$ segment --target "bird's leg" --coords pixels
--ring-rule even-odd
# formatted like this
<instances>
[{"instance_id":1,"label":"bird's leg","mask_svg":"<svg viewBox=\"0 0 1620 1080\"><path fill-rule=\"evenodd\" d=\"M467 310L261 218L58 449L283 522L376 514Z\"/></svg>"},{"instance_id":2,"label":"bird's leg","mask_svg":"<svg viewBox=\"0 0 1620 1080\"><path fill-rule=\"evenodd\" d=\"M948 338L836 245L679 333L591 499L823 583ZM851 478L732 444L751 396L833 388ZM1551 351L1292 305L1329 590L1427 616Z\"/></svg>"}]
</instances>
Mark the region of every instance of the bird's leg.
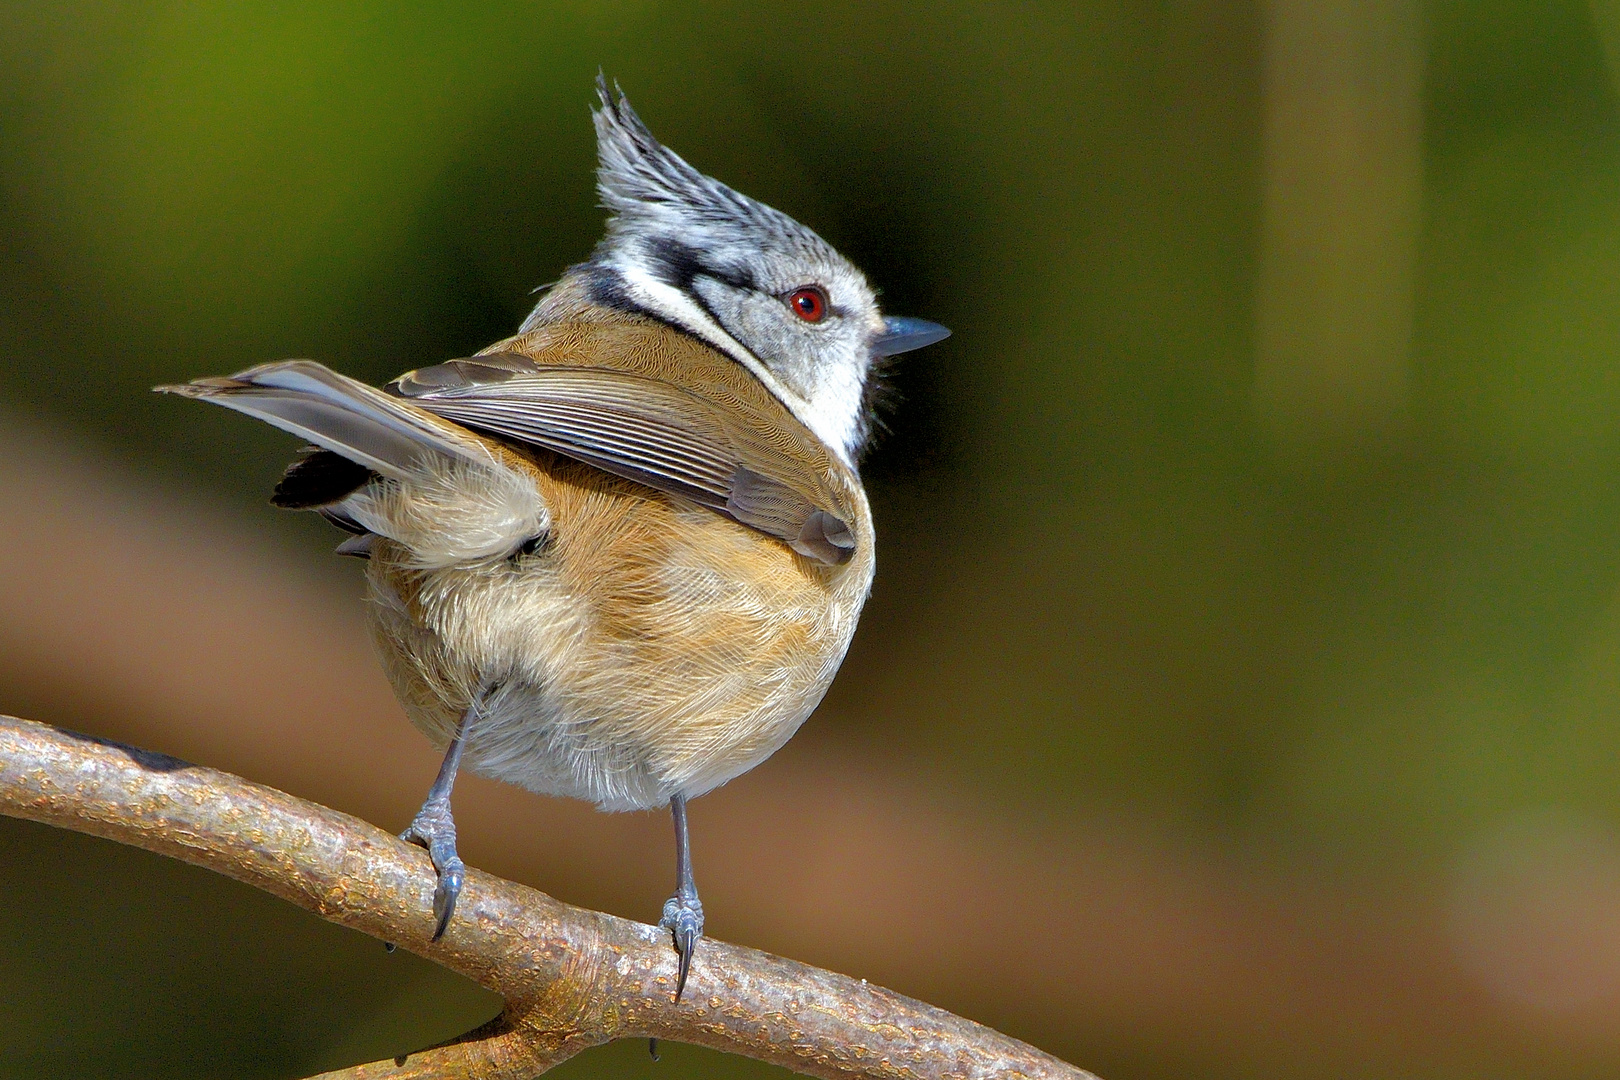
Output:
<instances>
[{"instance_id":1,"label":"bird's leg","mask_svg":"<svg viewBox=\"0 0 1620 1080\"><path fill-rule=\"evenodd\" d=\"M438 876L433 902L433 911L436 920L432 941L438 941L445 933L463 885L465 867L456 850L456 832L451 810L450 797L469 727L477 709L476 702L464 714L449 744L443 763L423 805L408 828L401 835L403 840L419 844L427 849Z\"/></svg>"},{"instance_id":2,"label":"bird's leg","mask_svg":"<svg viewBox=\"0 0 1620 1080\"><path fill-rule=\"evenodd\" d=\"M670 804L675 830L677 865L676 892L665 904L660 926L671 931L679 954L679 965L675 999L678 1003L683 993L697 941L702 935L704 917L693 875L690 849L685 796L677 794L671 797Z\"/></svg>"}]
</instances>

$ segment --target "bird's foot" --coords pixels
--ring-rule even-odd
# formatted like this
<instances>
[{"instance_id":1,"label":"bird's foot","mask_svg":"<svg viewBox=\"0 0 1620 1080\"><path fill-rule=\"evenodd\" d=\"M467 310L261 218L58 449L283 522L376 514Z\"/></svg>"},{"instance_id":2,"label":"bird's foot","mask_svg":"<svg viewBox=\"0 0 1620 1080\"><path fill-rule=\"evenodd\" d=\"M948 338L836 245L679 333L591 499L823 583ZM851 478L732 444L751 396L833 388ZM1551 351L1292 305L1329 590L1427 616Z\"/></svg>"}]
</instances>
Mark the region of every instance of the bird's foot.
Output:
<instances>
[{"instance_id":1,"label":"bird's foot","mask_svg":"<svg viewBox=\"0 0 1620 1080\"><path fill-rule=\"evenodd\" d=\"M431 940L437 942L445 933L464 883L465 867L456 850L456 831L448 800L428 799L409 826L401 835L401 839L426 847L438 878L433 900L435 927Z\"/></svg>"},{"instance_id":2,"label":"bird's foot","mask_svg":"<svg viewBox=\"0 0 1620 1080\"><path fill-rule=\"evenodd\" d=\"M679 956L678 974L675 1001L679 1002L684 991L697 941L702 935L704 920L702 905L695 890L679 891L666 902L659 925L672 933Z\"/></svg>"}]
</instances>

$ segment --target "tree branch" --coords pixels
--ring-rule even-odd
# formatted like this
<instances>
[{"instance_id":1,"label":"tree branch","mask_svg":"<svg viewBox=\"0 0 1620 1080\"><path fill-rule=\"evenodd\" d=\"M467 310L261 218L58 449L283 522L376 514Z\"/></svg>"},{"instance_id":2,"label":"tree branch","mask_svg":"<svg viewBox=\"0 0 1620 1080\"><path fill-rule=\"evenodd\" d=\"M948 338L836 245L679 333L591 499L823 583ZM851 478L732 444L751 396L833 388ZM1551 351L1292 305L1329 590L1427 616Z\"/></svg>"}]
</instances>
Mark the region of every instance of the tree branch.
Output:
<instances>
[{"instance_id":1,"label":"tree branch","mask_svg":"<svg viewBox=\"0 0 1620 1080\"><path fill-rule=\"evenodd\" d=\"M506 1003L501 1018L442 1047L328 1074L329 1078L531 1077L591 1046L624 1037L652 1037L702 1045L825 1078L1087 1078L1092 1075L983 1026L867 983L746 948L704 938L682 1003L673 1003L675 955L667 934L653 927L567 905L532 889L470 869L455 918L442 941L430 943L433 871L424 851L355 818L220 771L29 721L0 716L0 813L96 835L205 867L265 890L331 921L405 948L500 992Z\"/></svg>"}]
</instances>

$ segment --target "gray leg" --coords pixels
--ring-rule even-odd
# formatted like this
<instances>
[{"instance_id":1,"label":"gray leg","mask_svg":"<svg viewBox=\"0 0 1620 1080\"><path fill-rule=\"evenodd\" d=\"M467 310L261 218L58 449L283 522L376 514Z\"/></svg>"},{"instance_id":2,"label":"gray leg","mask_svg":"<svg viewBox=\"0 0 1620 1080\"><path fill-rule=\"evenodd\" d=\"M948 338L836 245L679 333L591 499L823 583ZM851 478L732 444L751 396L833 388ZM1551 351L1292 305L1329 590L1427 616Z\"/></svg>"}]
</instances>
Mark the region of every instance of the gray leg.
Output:
<instances>
[{"instance_id":1,"label":"gray leg","mask_svg":"<svg viewBox=\"0 0 1620 1080\"><path fill-rule=\"evenodd\" d=\"M675 794L670 801L675 832L677 861L677 880L675 893L665 904L660 925L672 932L680 958L675 1001L679 1001L683 993L697 941L702 935L704 916L692 872L685 796Z\"/></svg>"},{"instance_id":2,"label":"gray leg","mask_svg":"<svg viewBox=\"0 0 1620 1080\"><path fill-rule=\"evenodd\" d=\"M411 824L401 835L404 840L420 844L427 849L438 876L432 909L436 919L432 940L436 942L443 936L453 913L464 879L465 867L456 850L456 832L450 805L450 797L468 728L477 708L476 702L463 716L449 745L443 763L424 803Z\"/></svg>"}]
</instances>

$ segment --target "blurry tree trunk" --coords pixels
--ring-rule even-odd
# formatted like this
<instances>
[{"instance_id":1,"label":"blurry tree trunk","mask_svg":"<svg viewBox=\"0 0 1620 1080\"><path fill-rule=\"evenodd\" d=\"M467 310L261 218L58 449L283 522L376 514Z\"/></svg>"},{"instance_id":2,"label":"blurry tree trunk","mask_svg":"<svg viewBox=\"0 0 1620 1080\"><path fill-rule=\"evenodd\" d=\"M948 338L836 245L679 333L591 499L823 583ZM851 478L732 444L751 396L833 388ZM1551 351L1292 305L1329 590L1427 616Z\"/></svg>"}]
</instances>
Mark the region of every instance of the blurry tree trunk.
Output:
<instances>
[{"instance_id":1,"label":"blurry tree trunk","mask_svg":"<svg viewBox=\"0 0 1620 1080\"><path fill-rule=\"evenodd\" d=\"M1422 187L1422 24L1416 0L1268 0L1265 48L1264 198L1256 330L1256 402L1260 415L1287 449L1307 450L1318 443L1376 438L1404 420L1408 402L1408 371Z\"/></svg>"}]
</instances>

